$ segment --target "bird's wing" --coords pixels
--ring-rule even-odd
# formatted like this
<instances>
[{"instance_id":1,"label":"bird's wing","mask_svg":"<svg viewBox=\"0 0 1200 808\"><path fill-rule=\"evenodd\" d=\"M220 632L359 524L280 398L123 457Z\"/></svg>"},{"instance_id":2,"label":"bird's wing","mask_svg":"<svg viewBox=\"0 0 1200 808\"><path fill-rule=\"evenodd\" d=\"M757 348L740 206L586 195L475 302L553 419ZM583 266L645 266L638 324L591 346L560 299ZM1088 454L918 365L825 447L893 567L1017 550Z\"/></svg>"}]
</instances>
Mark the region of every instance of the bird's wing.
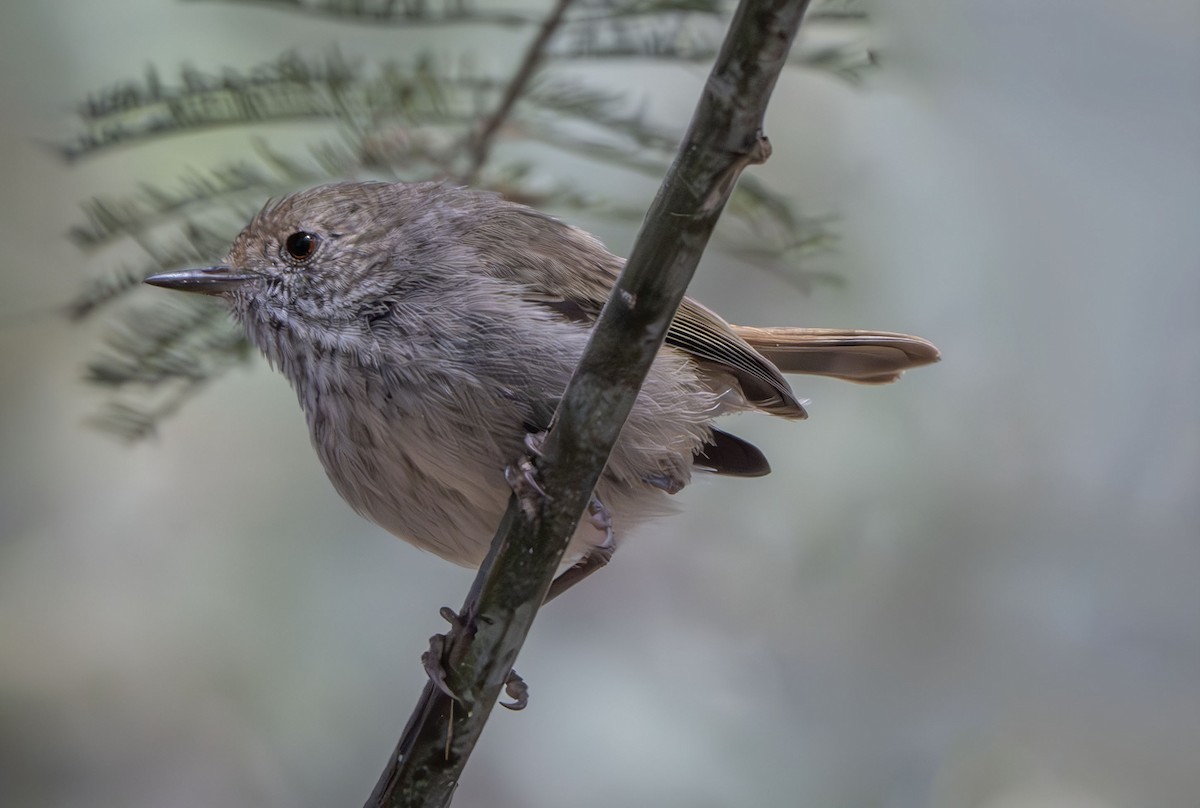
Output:
<instances>
[{"instance_id":1,"label":"bird's wing","mask_svg":"<svg viewBox=\"0 0 1200 808\"><path fill-rule=\"evenodd\" d=\"M696 300L686 296L668 329L665 343L688 354L711 376L733 378L749 405L769 413L791 418L805 418L807 413L780 372L827 375L862 382L894 381L902 370L936 360L938 351L925 340L898 334L791 328L753 328L732 325ZM500 237L521 248L502 253L507 256L520 256L520 267L480 261L489 272L523 286L522 298L548 308L568 320L590 324L596 320L624 264L590 234L532 209L504 204L479 221L465 237L485 245ZM480 255L496 256L480 247Z\"/></svg>"},{"instance_id":2,"label":"bird's wing","mask_svg":"<svg viewBox=\"0 0 1200 808\"><path fill-rule=\"evenodd\" d=\"M710 371L727 374L735 379L748 403L766 412L786 417L804 418L807 414L778 369L736 333L731 326L716 314L691 298L685 298L667 330L666 343L686 353ZM607 285L591 284L584 290L579 284L567 295L544 288L530 288L524 298L550 309L568 319L589 324L595 321L612 288L611 282ZM604 279L615 282L616 272Z\"/></svg>"}]
</instances>

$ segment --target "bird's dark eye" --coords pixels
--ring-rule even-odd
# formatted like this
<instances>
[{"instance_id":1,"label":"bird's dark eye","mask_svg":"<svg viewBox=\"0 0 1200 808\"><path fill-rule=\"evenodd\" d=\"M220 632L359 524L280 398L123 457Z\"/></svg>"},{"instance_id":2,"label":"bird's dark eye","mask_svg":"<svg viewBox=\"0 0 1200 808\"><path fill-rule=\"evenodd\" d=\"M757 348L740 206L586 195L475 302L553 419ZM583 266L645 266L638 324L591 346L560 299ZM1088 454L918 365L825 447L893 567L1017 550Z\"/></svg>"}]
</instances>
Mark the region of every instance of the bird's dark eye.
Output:
<instances>
[{"instance_id":1,"label":"bird's dark eye","mask_svg":"<svg viewBox=\"0 0 1200 808\"><path fill-rule=\"evenodd\" d=\"M319 239L315 234L303 231L292 233L285 241L285 249L288 255L295 261L302 262L310 258L315 252L319 243Z\"/></svg>"}]
</instances>

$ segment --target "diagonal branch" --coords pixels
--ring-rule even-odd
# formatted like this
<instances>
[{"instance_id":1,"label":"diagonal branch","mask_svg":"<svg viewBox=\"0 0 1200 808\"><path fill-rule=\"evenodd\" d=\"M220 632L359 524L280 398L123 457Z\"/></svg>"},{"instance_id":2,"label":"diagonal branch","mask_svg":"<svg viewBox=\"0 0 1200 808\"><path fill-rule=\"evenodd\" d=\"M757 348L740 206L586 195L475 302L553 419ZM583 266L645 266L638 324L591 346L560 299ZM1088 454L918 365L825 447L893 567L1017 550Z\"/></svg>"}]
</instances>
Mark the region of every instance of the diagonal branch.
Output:
<instances>
[{"instance_id":1,"label":"diagonal branch","mask_svg":"<svg viewBox=\"0 0 1200 808\"><path fill-rule=\"evenodd\" d=\"M650 209L628 261L594 329L589 344L559 406L538 465L542 483L548 493L533 520L525 517L513 499L446 646L447 681L462 700L456 703L428 684L367 806L448 806L467 760L496 701L589 498L739 174L746 166L766 160L771 148L761 131L765 108L807 6L807 0L741 0L677 156Z\"/></svg>"},{"instance_id":2,"label":"diagonal branch","mask_svg":"<svg viewBox=\"0 0 1200 808\"><path fill-rule=\"evenodd\" d=\"M495 135L508 117L516 101L524 92L544 58L547 45L562 22L565 12L573 0L557 0L554 7L544 20L537 36L527 50L521 65L508 86L499 106L470 139L469 150L470 165L458 179L464 184L471 184L475 182L482 167L487 161Z\"/></svg>"}]
</instances>

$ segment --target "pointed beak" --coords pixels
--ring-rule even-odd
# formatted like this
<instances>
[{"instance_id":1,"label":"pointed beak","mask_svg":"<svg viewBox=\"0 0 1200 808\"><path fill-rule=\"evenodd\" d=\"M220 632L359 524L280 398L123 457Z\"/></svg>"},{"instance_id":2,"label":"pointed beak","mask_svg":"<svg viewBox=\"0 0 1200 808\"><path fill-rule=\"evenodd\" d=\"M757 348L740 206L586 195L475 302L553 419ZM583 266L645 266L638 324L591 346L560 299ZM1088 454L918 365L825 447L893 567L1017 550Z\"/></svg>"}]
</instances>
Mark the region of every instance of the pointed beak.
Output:
<instances>
[{"instance_id":1,"label":"pointed beak","mask_svg":"<svg viewBox=\"0 0 1200 808\"><path fill-rule=\"evenodd\" d=\"M263 277L256 273L240 271L229 266L220 265L209 267L179 270L159 273L146 277L144 283L170 289L206 294L218 294L236 290L246 283Z\"/></svg>"}]
</instances>

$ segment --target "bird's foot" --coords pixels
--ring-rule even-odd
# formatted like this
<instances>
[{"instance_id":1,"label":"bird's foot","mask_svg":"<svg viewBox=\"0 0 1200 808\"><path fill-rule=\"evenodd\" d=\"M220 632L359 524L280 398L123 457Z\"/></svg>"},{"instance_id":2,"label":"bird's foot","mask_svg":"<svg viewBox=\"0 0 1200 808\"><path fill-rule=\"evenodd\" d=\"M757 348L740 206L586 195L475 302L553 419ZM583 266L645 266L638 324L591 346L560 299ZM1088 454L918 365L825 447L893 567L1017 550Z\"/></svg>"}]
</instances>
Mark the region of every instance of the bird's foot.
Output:
<instances>
[{"instance_id":1,"label":"bird's foot","mask_svg":"<svg viewBox=\"0 0 1200 808\"><path fill-rule=\"evenodd\" d=\"M455 701L462 702L460 695L451 688L447 680L447 670L446 657L452 637L463 634L469 639L475 633L460 616L451 607L442 607L438 613L452 625L447 634L436 634L430 637L429 649L422 654L421 659L422 665L433 685L444 694Z\"/></svg>"},{"instance_id":2,"label":"bird's foot","mask_svg":"<svg viewBox=\"0 0 1200 808\"><path fill-rule=\"evenodd\" d=\"M505 679L505 694L514 701L510 702L500 702L501 706L514 711L522 710L527 706L529 697L529 689L523 678L512 668Z\"/></svg>"},{"instance_id":3,"label":"bird's foot","mask_svg":"<svg viewBox=\"0 0 1200 808\"><path fill-rule=\"evenodd\" d=\"M542 455L541 447L546 433L527 433L524 440L527 453L505 468L505 479L517 497L520 505L527 518L532 519L536 516L539 505L548 496L538 480L538 473L534 460Z\"/></svg>"},{"instance_id":4,"label":"bird's foot","mask_svg":"<svg viewBox=\"0 0 1200 808\"><path fill-rule=\"evenodd\" d=\"M430 637L430 647L421 656L422 665L433 685L446 696L461 704L464 698L450 686L448 679L448 669L446 656L449 649L452 637L462 635L469 643L475 634L474 627L451 608L443 606L438 613L452 626L446 634L436 634ZM510 670L504 684L505 692L513 701L499 703L503 706L514 711L523 709L528 705L529 691L528 686L515 670Z\"/></svg>"}]
</instances>

